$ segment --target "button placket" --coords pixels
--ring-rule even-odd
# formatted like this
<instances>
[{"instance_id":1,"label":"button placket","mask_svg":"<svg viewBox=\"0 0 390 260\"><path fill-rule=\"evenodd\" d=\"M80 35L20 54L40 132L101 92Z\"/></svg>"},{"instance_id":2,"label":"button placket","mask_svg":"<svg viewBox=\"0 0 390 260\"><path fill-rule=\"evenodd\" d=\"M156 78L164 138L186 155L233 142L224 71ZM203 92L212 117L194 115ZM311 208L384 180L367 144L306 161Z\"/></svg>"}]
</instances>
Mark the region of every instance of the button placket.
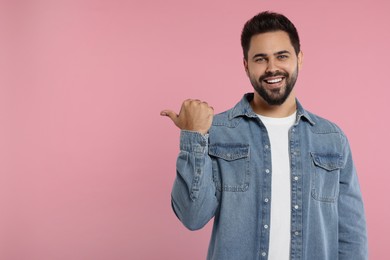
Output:
<instances>
[{"instance_id":1,"label":"button placket","mask_svg":"<svg viewBox=\"0 0 390 260\"><path fill-rule=\"evenodd\" d=\"M302 218L302 179L303 181L302 171L299 166L301 161L300 140L299 141L300 136L298 133L298 124L291 129L289 137L289 143L291 170L291 208L292 212L291 216L292 220L291 229L291 259L300 259L301 255L302 237L302 228L301 224Z\"/></svg>"}]
</instances>

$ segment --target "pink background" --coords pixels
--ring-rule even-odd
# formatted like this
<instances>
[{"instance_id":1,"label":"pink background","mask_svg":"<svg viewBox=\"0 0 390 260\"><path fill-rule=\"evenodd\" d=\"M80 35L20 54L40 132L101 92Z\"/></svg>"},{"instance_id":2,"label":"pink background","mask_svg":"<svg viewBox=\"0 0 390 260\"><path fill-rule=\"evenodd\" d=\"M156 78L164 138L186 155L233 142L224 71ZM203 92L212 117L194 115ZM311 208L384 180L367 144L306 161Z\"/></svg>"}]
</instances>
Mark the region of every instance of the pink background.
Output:
<instances>
[{"instance_id":1,"label":"pink background","mask_svg":"<svg viewBox=\"0 0 390 260\"><path fill-rule=\"evenodd\" d=\"M176 218L170 207L170 191L174 179L179 132L168 119L159 116L160 110L167 108L179 110L182 100L190 97L207 100L219 113L237 103L243 93L253 91L244 73L239 37L244 22L259 11L270 10L284 13L295 23L301 35L304 63L296 88L299 99L306 108L339 124L349 137L357 167L367 213L370 253L370 259L388 259L388 236L390 232L389 187L390 180L389 167L389 90L390 2L383 0L316 1L308 0L247 0L199 0L131 1L118 0L8 1L2 0L0 8L0 260L40 260L205 259L212 222L205 229L195 232L187 231Z\"/></svg>"}]
</instances>

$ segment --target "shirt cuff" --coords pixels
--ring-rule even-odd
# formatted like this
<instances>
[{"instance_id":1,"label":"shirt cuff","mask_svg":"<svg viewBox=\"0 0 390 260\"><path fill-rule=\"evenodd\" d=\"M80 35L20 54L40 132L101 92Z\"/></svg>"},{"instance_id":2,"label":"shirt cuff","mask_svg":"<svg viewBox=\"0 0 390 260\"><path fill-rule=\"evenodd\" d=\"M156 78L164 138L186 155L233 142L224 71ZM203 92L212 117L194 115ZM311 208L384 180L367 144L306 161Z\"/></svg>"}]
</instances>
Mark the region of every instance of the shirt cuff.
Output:
<instances>
[{"instance_id":1,"label":"shirt cuff","mask_svg":"<svg viewBox=\"0 0 390 260\"><path fill-rule=\"evenodd\" d=\"M186 130L181 130L180 135L180 150L190 152L200 153L205 154L208 149L208 140L209 134L204 134L204 135L198 132Z\"/></svg>"}]
</instances>

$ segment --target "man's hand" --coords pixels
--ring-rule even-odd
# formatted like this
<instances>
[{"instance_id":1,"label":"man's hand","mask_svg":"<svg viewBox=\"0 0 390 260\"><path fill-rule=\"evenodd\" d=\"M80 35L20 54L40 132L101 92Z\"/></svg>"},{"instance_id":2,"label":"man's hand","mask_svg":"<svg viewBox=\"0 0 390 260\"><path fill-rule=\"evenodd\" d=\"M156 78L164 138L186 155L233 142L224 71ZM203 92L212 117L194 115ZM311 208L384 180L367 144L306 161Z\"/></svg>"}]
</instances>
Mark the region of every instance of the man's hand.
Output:
<instances>
[{"instance_id":1,"label":"man's hand","mask_svg":"<svg viewBox=\"0 0 390 260\"><path fill-rule=\"evenodd\" d=\"M212 107L205 102L199 100L195 100L189 99L183 102L179 115L174 112L170 110L165 110L161 111L160 115L169 117L174 123L178 127L182 130L186 130L199 132L202 134L206 134L211 126L214 112Z\"/></svg>"}]
</instances>

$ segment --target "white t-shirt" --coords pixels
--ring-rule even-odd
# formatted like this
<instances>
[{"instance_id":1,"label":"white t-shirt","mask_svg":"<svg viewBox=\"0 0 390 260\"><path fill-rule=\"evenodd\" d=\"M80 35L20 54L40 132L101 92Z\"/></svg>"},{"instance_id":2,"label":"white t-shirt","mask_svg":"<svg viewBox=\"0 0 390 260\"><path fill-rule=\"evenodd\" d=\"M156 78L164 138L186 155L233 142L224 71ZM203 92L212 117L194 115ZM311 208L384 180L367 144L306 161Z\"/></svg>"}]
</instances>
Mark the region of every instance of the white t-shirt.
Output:
<instances>
[{"instance_id":1,"label":"white t-shirt","mask_svg":"<svg viewBox=\"0 0 390 260\"><path fill-rule=\"evenodd\" d=\"M290 259L291 206L291 194L289 144L288 132L295 122L296 118L296 112L290 116L283 118L274 118L258 115L259 117L266 127L270 140L272 165L271 206L270 237L268 260L286 260Z\"/></svg>"}]
</instances>

